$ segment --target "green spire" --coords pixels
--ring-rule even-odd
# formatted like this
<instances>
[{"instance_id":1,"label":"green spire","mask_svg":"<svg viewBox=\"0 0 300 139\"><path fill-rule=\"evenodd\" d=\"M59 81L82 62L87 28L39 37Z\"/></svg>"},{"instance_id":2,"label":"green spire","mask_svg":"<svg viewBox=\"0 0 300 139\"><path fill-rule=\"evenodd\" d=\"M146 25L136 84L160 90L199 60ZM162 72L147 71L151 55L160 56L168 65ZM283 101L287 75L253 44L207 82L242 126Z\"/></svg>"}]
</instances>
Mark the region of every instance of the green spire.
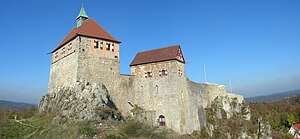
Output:
<instances>
[{"instance_id":1,"label":"green spire","mask_svg":"<svg viewBox=\"0 0 300 139\"><path fill-rule=\"evenodd\" d=\"M83 3L80 11L79 14L76 19L77 21L77 27L81 26L81 25L85 20L89 18L88 15L87 15L83 5Z\"/></svg>"}]
</instances>

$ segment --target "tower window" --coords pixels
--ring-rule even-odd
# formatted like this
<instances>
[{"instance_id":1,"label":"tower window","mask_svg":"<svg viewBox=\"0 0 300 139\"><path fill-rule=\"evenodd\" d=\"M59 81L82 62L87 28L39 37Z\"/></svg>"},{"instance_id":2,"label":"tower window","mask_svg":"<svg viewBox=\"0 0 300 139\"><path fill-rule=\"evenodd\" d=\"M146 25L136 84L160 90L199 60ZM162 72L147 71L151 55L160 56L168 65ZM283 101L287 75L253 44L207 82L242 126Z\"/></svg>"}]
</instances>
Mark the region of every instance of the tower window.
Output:
<instances>
[{"instance_id":1,"label":"tower window","mask_svg":"<svg viewBox=\"0 0 300 139\"><path fill-rule=\"evenodd\" d=\"M106 50L109 51L110 50L110 46L111 44L110 43L106 43Z\"/></svg>"},{"instance_id":2,"label":"tower window","mask_svg":"<svg viewBox=\"0 0 300 139\"><path fill-rule=\"evenodd\" d=\"M183 75L182 69L181 71L179 68L178 73L178 75Z\"/></svg>"},{"instance_id":3,"label":"tower window","mask_svg":"<svg viewBox=\"0 0 300 139\"><path fill-rule=\"evenodd\" d=\"M158 94L158 85L155 86L156 94Z\"/></svg>"},{"instance_id":4,"label":"tower window","mask_svg":"<svg viewBox=\"0 0 300 139\"><path fill-rule=\"evenodd\" d=\"M58 58L58 52L55 53L55 58Z\"/></svg>"},{"instance_id":5,"label":"tower window","mask_svg":"<svg viewBox=\"0 0 300 139\"><path fill-rule=\"evenodd\" d=\"M71 50L72 48L72 44L71 42L68 46L68 50Z\"/></svg>"},{"instance_id":6,"label":"tower window","mask_svg":"<svg viewBox=\"0 0 300 139\"><path fill-rule=\"evenodd\" d=\"M94 47L95 49L98 48L98 47L99 43L98 45L99 42L95 40L94 41Z\"/></svg>"},{"instance_id":7,"label":"tower window","mask_svg":"<svg viewBox=\"0 0 300 139\"><path fill-rule=\"evenodd\" d=\"M152 72L146 72L145 74L145 78L152 77Z\"/></svg>"},{"instance_id":8,"label":"tower window","mask_svg":"<svg viewBox=\"0 0 300 139\"><path fill-rule=\"evenodd\" d=\"M103 41L101 41L100 44L100 49L103 50Z\"/></svg>"},{"instance_id":9,"label":"tower window","mask_svg":"<svg viewBox=\"0 0 300 139\"><path fill-rule=\"evenodd\" d=\"M61 53L62 54L66 53L65 52L65 47L63 47Z\"/></svg>"},{"instance_id":10,"label":"tower window","mask_svg":"<svg viewBox=\"0 0 300 139\"><path fill-rule=\"evenodd\" d=\"M168 71L166 70L162 70L160 71L159 72L159 76L167 76L168 75Z\"/></svg>"},{"instance_id":11,"label":"tower window","mask_svg":"<svg viewBox=\"0 0 300 139\"><path fill-rule=\"evenodd\" d=\"M112 44L112 49L111 49L113 53L114 51L114 44Z\"/></svg>"}]
</instances>

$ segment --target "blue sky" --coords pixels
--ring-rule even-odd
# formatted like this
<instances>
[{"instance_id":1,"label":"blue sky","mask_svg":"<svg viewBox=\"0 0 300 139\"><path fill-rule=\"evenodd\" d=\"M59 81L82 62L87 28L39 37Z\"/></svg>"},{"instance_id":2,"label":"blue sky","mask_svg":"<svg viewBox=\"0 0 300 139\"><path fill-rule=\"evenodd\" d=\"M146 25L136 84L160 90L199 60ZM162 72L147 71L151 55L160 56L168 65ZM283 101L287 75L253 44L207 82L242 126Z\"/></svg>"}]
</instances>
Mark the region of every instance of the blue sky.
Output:
<instances>
[{"instance_id":1,"label":"blue sky","mask_svg":"<svg viewBox=\"0 0 300 139\"><path fill-rule=\"evenodd\" d=\"M229 79L231 77L233 92L246 97L299 89L300 83L300 0L197 0L191 1L157 0L146 1L136 0L111 0L109 1L84 1L84 5L88 15L94 19L114 37L122 41L121 48L121 73L130 73L129 64L137 52L178 44L181 45L186 62L186 74L192 80L198 82L204 82L203 64L206 64L207 76L207 82L223 84L229 88ZM47 1L34 0L28 1L11 0L1 2L0 15L1 15L0 26L1 31L0 38L1 53L0 58L0 99L33 103L37 103L41 96L47 93L47 89L51 56L46 54L52 51L76 24L76 19L83 1L70 0L66 1L57 0Z\"/></svg>"}]
</instances>

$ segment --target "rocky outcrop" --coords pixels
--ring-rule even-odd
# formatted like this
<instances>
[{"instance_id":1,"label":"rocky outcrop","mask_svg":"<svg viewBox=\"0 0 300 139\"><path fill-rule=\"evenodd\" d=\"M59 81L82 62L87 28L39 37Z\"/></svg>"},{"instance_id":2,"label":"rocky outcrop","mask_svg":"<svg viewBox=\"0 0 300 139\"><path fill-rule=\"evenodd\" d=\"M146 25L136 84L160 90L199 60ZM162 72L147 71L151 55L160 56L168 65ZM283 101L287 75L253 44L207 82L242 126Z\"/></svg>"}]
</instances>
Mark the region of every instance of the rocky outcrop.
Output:
<instances>
[{"instance_id":1,"label":"rocky outcrop","mask_svg":"<svg viewBox=\"0 0 300 139\"><path fill-rule=\"evenodd\" d=\"M121 120L121 115L117 111L115 104L111 100L108 94L108 90L106 88L103 84L97 84L95 83L91 84L88 82L79 81L72 87L66 87L58 88L56 91L50 92L47 95L43 96L39 103L39 112L42 113L52 112L57 113L58 116L65 117L69 119L82 120L97 120L110 119L114 119Z\"/></svg>"},{"instance_id":2,"label":"rocky outcrop","mask_svg":"<svg viewBox=\"0 0 300 139\"><path fill-rule=\"evenodd\" d=\"M213 101L209 103L205 109L206 117L206 128L202 129L202 130L207 132L210 138L235 138L244 139L257 138L258 136L266 138L270 138L270 126L266 123L260 123L255 120L251 119L251 114L249 106L245 101L242 96L234 94L229 94L215 97ZM262 129L258 132L259 123Z\"/></svg>"}]
</instances>

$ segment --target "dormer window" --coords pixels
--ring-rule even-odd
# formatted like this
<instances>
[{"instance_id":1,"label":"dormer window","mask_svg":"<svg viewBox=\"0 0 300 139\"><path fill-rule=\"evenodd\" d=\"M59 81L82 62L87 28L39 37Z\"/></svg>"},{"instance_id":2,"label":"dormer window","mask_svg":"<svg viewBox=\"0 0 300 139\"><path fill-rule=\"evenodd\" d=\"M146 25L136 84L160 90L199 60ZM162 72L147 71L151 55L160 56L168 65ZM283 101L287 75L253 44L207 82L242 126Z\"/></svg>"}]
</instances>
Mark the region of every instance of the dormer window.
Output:
<instances>
[{"instance_id":1,"label":"dormer window","mask_svg":"<svg viewBox=\"0 0 300 139\"><path fill-rule=\"evenodd\" d=\"M106 43L106 50L109 51L110 50L110 46L111 44L110 43Z\"/></svg>"},{"instance_id":2,"label":"dormer window","mask_svg":"<svg viewBox=\"0 0 300 139\"><path fill-rule=\"evenodd\" d=\"M98 48L99 42L95 40L94 41L94 47L95 49Z\"/></svg>"}]
</instances>

